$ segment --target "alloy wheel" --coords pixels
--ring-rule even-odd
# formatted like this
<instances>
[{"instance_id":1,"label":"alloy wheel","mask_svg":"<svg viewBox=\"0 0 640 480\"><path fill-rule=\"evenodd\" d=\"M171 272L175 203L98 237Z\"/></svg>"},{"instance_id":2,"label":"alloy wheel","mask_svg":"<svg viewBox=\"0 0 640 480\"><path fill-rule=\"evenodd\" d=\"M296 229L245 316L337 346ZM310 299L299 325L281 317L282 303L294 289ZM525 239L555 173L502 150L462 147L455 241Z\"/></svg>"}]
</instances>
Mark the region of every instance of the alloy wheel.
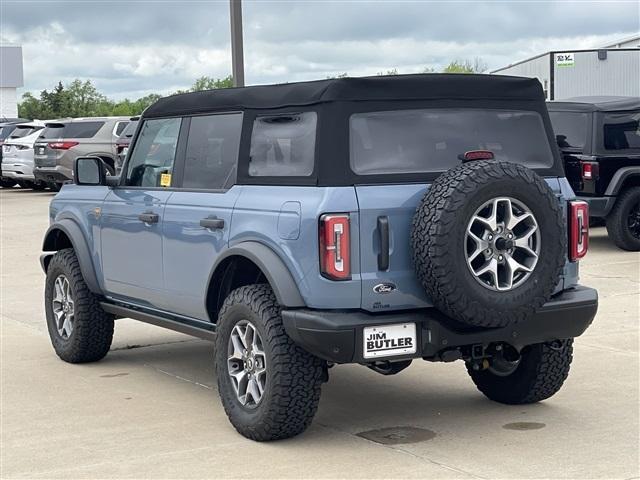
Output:
<instances>
[{"instance_id":1,"label":"alloy wheel","mask_svg":"<svg viewBox=\"0 0 640 480\"><path fill-rule=\"evenodd\" d=\"M266 357L261 336L254 325L247 320L240 320L233 328L228 343L228 352L227 369L238 400L242 405L248 408L256 408L262 399L266 386L267 368Z\"/></svg>"},{"instance_id":2,"label":"alloy wheel","mask_svg":"<svg viewBox=\"0 0 640 480\"><path fill-rule=\"evenodd\" d=\"M465 251L467 264L474 278L483 286L494 291L509 291L516 288L526 281L538 262L541 243L541 237L537 221L529 208L521 202L513 198L499 197L487 201L475 212L467 226L465 240Z\"/></svg>"},{"instance_id":3,"label":"alloy wheel","mask_svg":"<svg viewBox=\"0 0 640 480\"><path fill-rule=\"evenodd\" d=\"M75 304L71 292L70 283L65 275L59 275L54 282L54 294L52 302L52 307L55 321L55 325L58 333L65 340L71 336L74 326L74 310Z\"/></svg>"}]
</instances>

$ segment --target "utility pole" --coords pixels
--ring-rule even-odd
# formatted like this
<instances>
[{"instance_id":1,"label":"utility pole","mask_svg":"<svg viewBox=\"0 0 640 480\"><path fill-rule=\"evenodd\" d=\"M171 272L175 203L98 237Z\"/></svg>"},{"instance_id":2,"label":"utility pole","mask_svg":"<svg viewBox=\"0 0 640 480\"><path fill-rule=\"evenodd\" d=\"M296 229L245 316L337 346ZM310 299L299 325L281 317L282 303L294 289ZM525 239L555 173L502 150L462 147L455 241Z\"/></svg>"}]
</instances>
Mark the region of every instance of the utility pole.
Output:
<instances>
[{"instance_id":1,"label":"utility pole","mask_svg":"<svg viewBox=\"0 0 640 480\"><path fill-rule=\"evenodd\" d=\"M242 20L242 13L241 0L230 0L231 41L232 57L232 74L234 86L241 87L245 85L244 74L243 45Z\"/></svg>"}]
</instances>

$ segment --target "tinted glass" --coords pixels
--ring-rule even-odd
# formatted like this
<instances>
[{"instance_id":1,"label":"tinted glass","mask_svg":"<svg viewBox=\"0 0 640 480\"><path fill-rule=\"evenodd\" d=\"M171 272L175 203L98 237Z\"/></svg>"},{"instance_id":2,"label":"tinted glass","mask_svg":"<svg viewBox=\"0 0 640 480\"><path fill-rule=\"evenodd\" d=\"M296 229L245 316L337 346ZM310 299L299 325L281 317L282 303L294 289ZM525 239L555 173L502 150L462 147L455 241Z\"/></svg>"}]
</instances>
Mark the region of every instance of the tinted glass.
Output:
<instances>
[{"instance_id":1,"label":"tinted glass","mask_svg":"<svg viewBox=\"0 0 640 480\"><path fill-rule=\"evenodd\" d=\"M46 139L56 139L61 138L64 131L65 126L61 124L57 124L54 126L48 126L44 128L39 138Z\"/></svg>"},{"instance_id":2,"label":"tinted glass","mask_svg":"<svg viewBox=\"0 0 640 480\"><path fill-rule=\"evenodd\" d=\"M639 125L640 117L640 112L626 112L622 113L610 113L604 115L604 148L607 150L640 150L640 129Z\"/></svg>"},{"instance_id":3,"label":"tinted glass","mask_svg":"<svg viewBox=\"0 0 640 480\"><path fill-rule=\"evenodd\" d=\"M549 112L550 117L559 148L573 148L582 150L586 143L588 135L588 128L591 115L587 113L563 112Z\"/></svg>"},{"instance_id":4,"label":"tinted glass","mask_svg":"<svg viewBox=\"0 0 640 480\"><path fill-rule=\"evenodd\" d=\"M78 122L70 123L66 124L63 133L63 138L89 138L93 137L104 124L106 122L95 121L97 122Z\"/></svg>"},{"instance_id":5,"label":"tinted glass","mask_svg":"<svg viewBox=\"0 0 640 480\"><path fill-rule=\"evenodd\" d=\"M189 130L183 182L183 187L187 188L210 189L221 189L231 186L235 177L242 126L242 114L229 114L225 115L201 116L192 118Z\"/></svg>"},{"instance_id":6,"label":"tinted glass","mask_svg":"<svg viewBox=\"0 0 640 480\"><path fill-rule=\"evenodd\" d=\"M171 185L171 178L175 157L176 148L181 122L180 118L146 120L136 142L127 167L126 185L149 187L167 187Z\"/></svg>"},{"instance_id":7,"label":"tinted glass","mask_svg":"<svg viewBox=\"0 0 640 480\"><path fill-rule=\"evenodd\" d=\"M88 122L77 122L62 124L57 124L45 128L40 138L50 139L65 138L91 138L98 132L105 122L101 121L92 121Z\"/></svg>"},{"instance_id":8,"label":"tinted glass","mask_svg":"<svg viewBox=\"0 0 640 480\"><path fill-rule=\"evenodd\" d=\"M303 113L289 114L273 116L263 116L256 118L253 126L250 153L249 176L309 176L313 171L314 165L316 130L317 116L315 112L305 112Z\"/></svg>"},{"instance_id":9,"label":"tinted glass","mask_svg":"<svg viewBox=\"0 0 640 480\"><path fill-rule=\"evenodd\" d=\"M123 137L131 138L134 134L136 129L139 122L138 120L133 120L135 121L130 121L125 127L120 136Z\"/></svg>"},{"instance_id":10,"label":"tinted glass","mask_svg":"<svg viewBox=\"0 0 640 480\"><path fill-rule=\"evenodd\" d=\"M116 127L115 135L118 136L120 136L124 129L125 129L129 122L119 122Z\"/></svg>"},{"instance_id":11,"label":"tinted glass","mask_svg":"<svg viewBox=\"0 0 640 480\"><path fill-rule=\"evenodd\" d=\"M11 133L17 128L16 125L6 125L0 128L0 140L3 140L10 136Z\"/></svg>"},{"instance_id":12,"label":"tinted glass","mask_svg":"<svg viewBox=\"0 0 640 480\"><path fill-rule=\"evenodd\" d=\"M353 171L360 175L379 174L395 174L445 171L461 162L460 157L471 150L490 150L497 160L505 160L535 168L552 166L553 158L542 120L538 113L525 111L460 109L435 110L408 110L365 113L352 115L350 121L350 160Z\"/></svg>"},{"instance_id":13,"label":"tinted glass","mask_svg":"<svg viewBox=\"0 0 640 480\"><path fill-rule=\"evenodd\" d=\"M27 136L37 131L42 129L42 127L26 126L20 126L22 127L18 127L10 134L9 138L19 138Z\"/></svg>"}]
</instances>

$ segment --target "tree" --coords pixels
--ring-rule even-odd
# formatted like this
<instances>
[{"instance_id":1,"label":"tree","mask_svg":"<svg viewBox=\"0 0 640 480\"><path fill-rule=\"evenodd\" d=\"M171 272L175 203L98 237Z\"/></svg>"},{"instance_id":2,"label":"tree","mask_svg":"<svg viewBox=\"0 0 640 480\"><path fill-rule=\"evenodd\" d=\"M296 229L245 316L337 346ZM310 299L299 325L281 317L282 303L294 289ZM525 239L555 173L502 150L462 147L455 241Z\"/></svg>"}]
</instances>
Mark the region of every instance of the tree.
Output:
<instances>
[{"instance_id":1,"label":"tree","mask_svg":"<svg viewBox=\"0 0 640 480\"><path fill-rule=\"evenodd\" d=\"M480 57L476 57L472 63L470 60L460 60L458 59L453 61L443 69L443 73L462 73L466 74L471 73L481 73L487 70L487 65Z\"/></svg>"},{"instance_id":2,"label":"tree","mask_svg":"<svg viewBox=\"0 0 640 480\"><path fill-rule=\"evenodd\" d=\"M204 76L197 79L189 90L189 91L193 92L197 91L217 89L225 88L229 88L233 87L233 79L231 75L221 79L213 79L212 77Z\"/></svg>"}]
</instances>

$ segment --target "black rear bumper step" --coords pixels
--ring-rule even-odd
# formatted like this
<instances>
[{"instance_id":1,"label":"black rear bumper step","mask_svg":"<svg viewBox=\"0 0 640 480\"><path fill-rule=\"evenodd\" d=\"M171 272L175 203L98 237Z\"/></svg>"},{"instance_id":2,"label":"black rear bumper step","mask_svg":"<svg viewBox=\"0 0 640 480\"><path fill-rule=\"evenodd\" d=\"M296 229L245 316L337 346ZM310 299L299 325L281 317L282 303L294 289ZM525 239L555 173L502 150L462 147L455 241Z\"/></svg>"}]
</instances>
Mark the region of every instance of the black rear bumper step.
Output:
<instances>
[{"instance_id":1,"label":"black rear bumper step","mask_svg":"<svg viewBox=\"0 0 640 480\"><path fill-rule=\"evenodd\" d=\"M597 290L585 287L577 287L563 292L541 307L533 317L526 321L502 328L461 331L451 328L452 322L435 308L425 310L384 314L371 314L360 311L321 311L305 309L282 311L285 330L288 335L304 349L323 359L337 363L365 363L373 360L363 358L363 329L367 327L406 323L416 323L417 352L413 354L379 358L382 360L396 360L414 358L437 359L440 353L452 348L499 342L508 343L518 349L533 344L576 337L582 334L592 322L598 307Z\"/></svg>"}]
</instances>

